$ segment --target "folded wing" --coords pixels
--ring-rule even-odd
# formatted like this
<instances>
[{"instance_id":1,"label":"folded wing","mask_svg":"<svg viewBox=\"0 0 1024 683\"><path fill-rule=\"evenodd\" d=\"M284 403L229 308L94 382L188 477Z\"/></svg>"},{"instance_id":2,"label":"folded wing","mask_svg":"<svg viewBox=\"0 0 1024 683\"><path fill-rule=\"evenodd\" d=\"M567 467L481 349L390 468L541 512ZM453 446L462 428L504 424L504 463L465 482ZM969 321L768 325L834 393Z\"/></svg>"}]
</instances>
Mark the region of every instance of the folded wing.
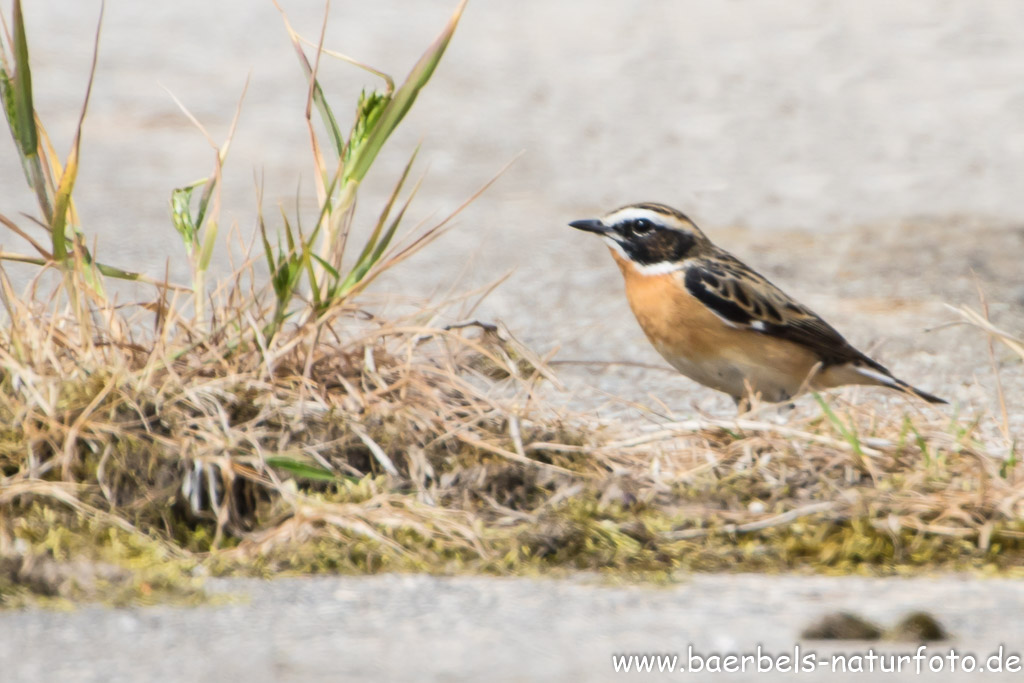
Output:
<instances>
[{"instance_id":1,"label":"folded wing","mask_svg":"<svg viewBox=\"0 0 1024 683\"><path fill-rule=\"evenodd\" d=\"M794 300L764 278L730 256L720 261L703 261L690 264L683 275L686 290L729 325L794 342L815 352L826 366L852 363L890 375L886 368L854 348L842 335L811 310Z\"/></svg>"}]
</instances>

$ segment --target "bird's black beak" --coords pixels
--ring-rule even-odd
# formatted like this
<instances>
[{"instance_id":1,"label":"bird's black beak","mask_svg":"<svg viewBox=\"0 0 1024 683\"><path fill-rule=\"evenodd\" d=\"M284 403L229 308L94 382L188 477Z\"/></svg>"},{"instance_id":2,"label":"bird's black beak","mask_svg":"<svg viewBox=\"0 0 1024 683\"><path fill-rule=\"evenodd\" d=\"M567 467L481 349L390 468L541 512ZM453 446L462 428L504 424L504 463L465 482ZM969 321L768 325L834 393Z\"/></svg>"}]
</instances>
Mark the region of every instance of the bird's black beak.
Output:
<instances>
[{"instance_id":1,"label":"bird's black beak","mask_svg":"<svg viewBox=\"0 0 1024 683\"><path fill-rule=\"evenodd\" d=\"M580 220L576 220L569 223L569 226L580 230L604 235L612 231L610 227L606 226L600 219L584 219Z\"/></svg>"}]
</instances>

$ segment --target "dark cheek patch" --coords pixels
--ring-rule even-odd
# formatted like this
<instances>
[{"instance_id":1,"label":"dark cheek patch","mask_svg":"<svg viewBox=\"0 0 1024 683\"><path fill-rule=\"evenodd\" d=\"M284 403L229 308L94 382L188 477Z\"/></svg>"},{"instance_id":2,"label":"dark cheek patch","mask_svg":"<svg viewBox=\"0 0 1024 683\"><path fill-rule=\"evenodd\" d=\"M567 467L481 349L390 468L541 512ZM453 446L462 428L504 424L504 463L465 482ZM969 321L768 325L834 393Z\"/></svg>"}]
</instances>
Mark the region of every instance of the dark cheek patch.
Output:
<instances>
[{"instance_id":1,"label":"dark cheek patch","mask_svg":"<svg viewBox=\"0 0 1024 683\"><path fill-rule=\"evenodd\" d=\"M695 244L695 239L690 233L671 233L673 240L673 260L682 260Z\"/></svg>"},{"instance_id":2,"label":"dark cheek patch","mask_svg":"<svg viewBox=\"0 0 1024 683\"><path fill-rule=\"evenodd\" d=\"M675 262L683 259L694 244L694 239L691 235L673 230L660 230L654 233L643 236L635 236L621 244L632 260L642 265L650 265L666 262Z\"/></svg>"}]
</instances>

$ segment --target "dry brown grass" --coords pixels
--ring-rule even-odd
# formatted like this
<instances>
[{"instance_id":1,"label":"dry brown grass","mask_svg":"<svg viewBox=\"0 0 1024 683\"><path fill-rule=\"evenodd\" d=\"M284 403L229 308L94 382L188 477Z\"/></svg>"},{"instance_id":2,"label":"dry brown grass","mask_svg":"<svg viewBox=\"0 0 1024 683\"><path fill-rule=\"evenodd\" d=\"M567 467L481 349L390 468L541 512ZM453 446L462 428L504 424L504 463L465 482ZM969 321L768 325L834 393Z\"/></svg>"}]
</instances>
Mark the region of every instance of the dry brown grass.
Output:
<instances>
[{"instance_id":1,"label":"dry brown grass","mask_svg":"<svg viewBox=\"0 0 1024 683\"><path fill-rule=\"evenodd\" d=\"M876 404L803 403L782 423L772 410L733 419L703 418L648 426L604 425L558 408L551 370L505 330L477 324L442 330L415 320L385 321L349 304L316 321L287 327L267 347L259 336L269 309L232 291L213 307L222 323L202 332L172 307L118 308L96 300L81 318L59 293L45 302L14 294L6 278L0 291L9 316L0 335L0 553L8 570L0 572L0 592L22 594L29 589L71 596L111 595L93 578L71 580L61 571L57 589L30 570L52 559L120 568L205 567L214 571L474 571L517 573L571 569L597 569L655 578L679 570L789 570L898 572L942 568L1011 569L1022 560L1022 470L1014 455L980 439L976 424L907 402L907 413L881 412ZM129 572L121 583L153 587Z\"/></svg>"}]
</instances>

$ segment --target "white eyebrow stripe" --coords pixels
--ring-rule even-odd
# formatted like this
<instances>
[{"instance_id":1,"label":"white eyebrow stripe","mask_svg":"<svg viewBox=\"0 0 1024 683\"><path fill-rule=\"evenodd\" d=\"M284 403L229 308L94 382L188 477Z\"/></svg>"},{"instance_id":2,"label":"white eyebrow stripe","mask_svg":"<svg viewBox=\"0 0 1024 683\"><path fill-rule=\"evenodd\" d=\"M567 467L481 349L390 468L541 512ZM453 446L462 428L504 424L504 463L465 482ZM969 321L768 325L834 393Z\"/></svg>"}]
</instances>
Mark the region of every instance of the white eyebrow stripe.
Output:
<instances>
[{"instance_id":1,"label":"white eyebrow stripe","mask_svg":"<svg viewBox=\"0 0 1024 683\"><path fill-rule=\"evenodd\" d=\"M606 225L612 226L624 221L633 220L640 218L646 218L659 225L667 225L665 215L649 209L637 207L626 207L607 216L602 220Z\"/></svg>"}]
</instances>

